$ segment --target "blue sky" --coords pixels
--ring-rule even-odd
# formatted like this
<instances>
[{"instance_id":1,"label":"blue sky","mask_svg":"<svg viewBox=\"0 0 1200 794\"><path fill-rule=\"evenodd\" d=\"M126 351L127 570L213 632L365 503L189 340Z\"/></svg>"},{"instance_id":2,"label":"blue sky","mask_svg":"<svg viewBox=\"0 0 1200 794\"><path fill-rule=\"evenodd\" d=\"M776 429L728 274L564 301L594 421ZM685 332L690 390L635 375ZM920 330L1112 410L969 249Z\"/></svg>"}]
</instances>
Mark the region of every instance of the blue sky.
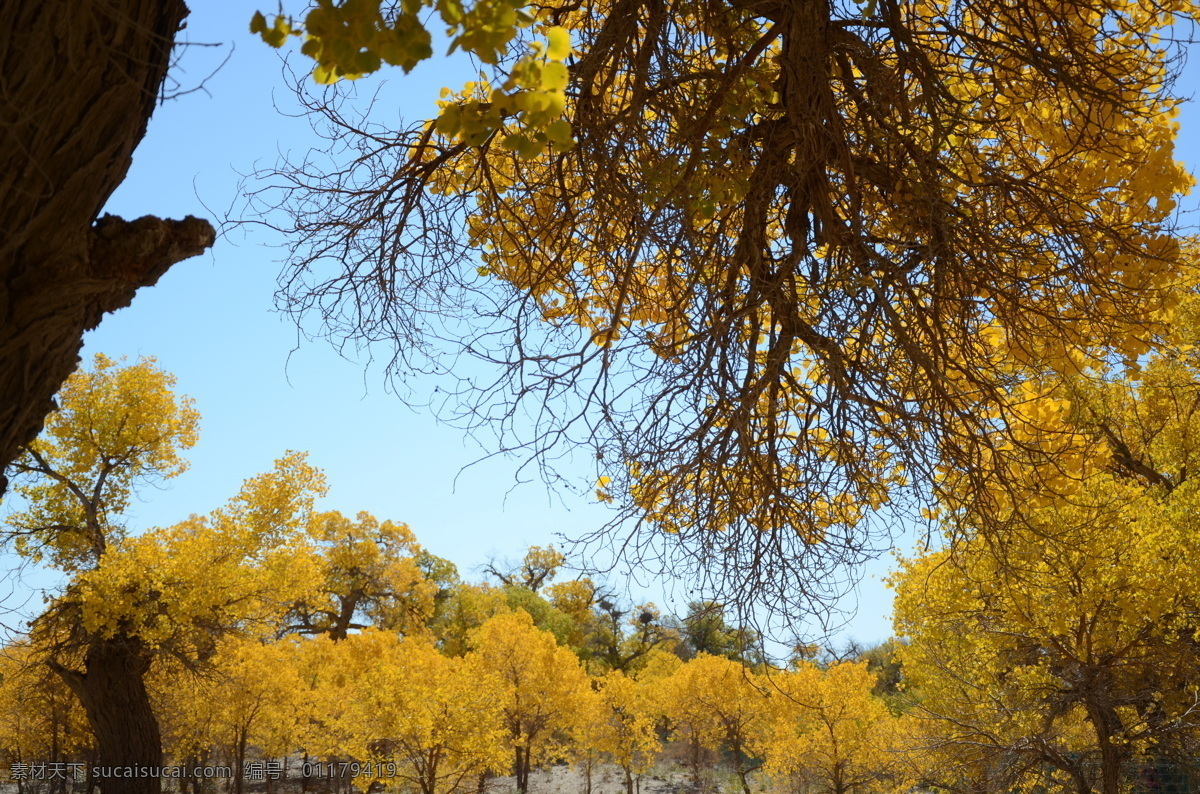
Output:
<instances>
[{"instance_id":1,"label":"blue sky","mask_svg":"<svg viewBox=\"0 0 1200 794\"><path fill-rule=\"evenodd\" d=\"M322 507L353 513L361 510L408 523L428 549L455 562L467 578L478 578L477 568L491 557L518 559L529 544L550 544L558 533L580 536L609 520L609 512L590 497L550 491L530 471L518 485L518 461L498 458L475 464L486 451L461 432L408 409L386 390L381 366L368 366L366 358L346 360L324 342L302 340L291 320L273 311L273 295L280 266L279 236L250 227L220 240L208 255L176 265L155 287L141 291L131 307L106 318L87 338L84 355L152 356L178 377L178 390L193 397L203 417L201 440L191 454L192 468L163 490L146 493L130 515L130 527L165 525L218 506L248 477L267 469L286 449L305 449L328 476L331 492ZM281 152L302 153L317 142L305 119L286 116L296 104L283 79L280 56L247 34L248 21L256 9L273 10L252 1L195 1L186 36L190 41L223 45L189 49L174 74L184 89L198 85L227 54L230 60L198 90L158 108L127 180L112 198L107 210L124 217L197 215L211 219L239 211L239 176L275 163ZM437 59L421 64L407 77L396 70L387 76L384 98L409 120L430 115L440 87L472 79L471 67L462 60ZM858 613L843 634L872 643L890 636L889 595L878 580L887 568L886 559L870 568L860 589ZM652 576L631 585L634 599L654 599L667 609L682 612L686 589L670 601ZM1184 110L1181 143L1196 126L1194 109ZM582 465L576 472L581 484L595 473ZM1183 160L1195 163L1196 147L1179 152ZM373 92L382 81L374 77L364 88Z\"/></svg>"}]
</instances>

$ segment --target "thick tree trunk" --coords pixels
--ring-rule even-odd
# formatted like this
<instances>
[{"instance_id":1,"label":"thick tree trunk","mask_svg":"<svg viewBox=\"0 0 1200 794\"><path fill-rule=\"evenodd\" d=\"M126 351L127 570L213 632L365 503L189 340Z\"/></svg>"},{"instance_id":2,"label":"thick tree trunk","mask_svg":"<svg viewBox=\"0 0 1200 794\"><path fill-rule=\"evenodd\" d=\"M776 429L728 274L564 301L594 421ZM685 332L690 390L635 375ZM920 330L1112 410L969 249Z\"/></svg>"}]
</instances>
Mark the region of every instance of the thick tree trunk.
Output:
<instances>
[{"instance_id":1,"label":"thick tree trunk","mask_svg":"<svg viewBox=\"0 0 1200 794\"><path fill-rule=\"evenodd\" d=\"M93 642L86 653L83 672L72 670L57 664L50 664L80 700L96 739L96 764L102 773L96 777L102 794L160 794L161 790L157 769L161 766L163 757L159 727L143 680L150 666L150 653L138 639L117 637Z\"/></svg>"},{"instance_id":2,"label":"thick tree trunk","mask_svg":"<svg viewBox=\"0 0 1200 794\"><path fill-rule=\"evenodd\" d=\"M182 0L6 0L0 4L0 172L0 495L6 484L1 472L38 433L58 388L77 365L84 331L96 326L104 314L128 305L139 287L152 285L173 263L200 253L215 240L211 224L191 217L178 222L148 217L129 223L113 217L96 220L107 199L126 176L135 147L143 137L169 65L174 39L188 10Z\"/></svg>"}]
</instances>

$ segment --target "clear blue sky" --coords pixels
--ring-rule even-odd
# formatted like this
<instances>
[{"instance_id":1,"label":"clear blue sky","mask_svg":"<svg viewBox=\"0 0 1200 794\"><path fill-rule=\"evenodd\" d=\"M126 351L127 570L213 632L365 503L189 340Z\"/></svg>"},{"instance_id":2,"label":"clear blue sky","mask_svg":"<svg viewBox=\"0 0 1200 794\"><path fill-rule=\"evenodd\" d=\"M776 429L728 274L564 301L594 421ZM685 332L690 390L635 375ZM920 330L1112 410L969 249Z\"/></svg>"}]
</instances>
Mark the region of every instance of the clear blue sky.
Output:
<instances>
[{"instance_id":1,"label":"clear blue sky","mask_svg":"<svg viewBox=\"0 0 1200 794\"><path fill-rule=\"evenodd\" d=\"M362 510L409 524L427 549L454 561L469 579L489 557L519 558L528 545L552 543L556 533L578 536L608 521L609 513L590 498L551 493L538 481L516 486L517 461L494 459L469 468L485 451L454 428L439 426L430 416L410 411L385 390L381 368L343 359L325 343L301 341L291 320L273 312L273 294L280 265L279 237L254 228L220 241L207 256L177 264L155 287L141 291L131 307L108 317L86 339L85 358L98 351L113 356L153 356L178 378L178 390L193 397L203 417L201 441L191 454L192 468L162 492L149 492L131 517L131 527L164 525L217 506L234 493L242 480L264 470L287 449L307 450L327 475L332 490L323 507L353 513ZM220 48L192 48L173 75L185 88L197 85L233 47L228 63L205 83L205 88L158 108L128 178L112 199L107 210L130 219L148 213L172 218L192 214L212 219L238 207L240 174L275 162L280 152L302 153L317 143L304 119L283 116L295 103L282 78L280 56L248 35L247 23L255 10L273 11L274 6L243 0L195 0L185 37L194 42L222 43ZM472 78L468 64L437 59L421 64L408 77L395 70L387 76L386 97L407 120L430 116L439 88ZM860 590L858 614L843 634L870 642L890 636L890 596L878 581L889 561L871 567ZM660 585L633 586L634 597L658 600L666 608L682 612L686 590L665 604ZM1195 110L1186 108L1181 143L1197 127ZM1182 159L1195 163L1196 147L1181 150ZM594 472L581 466L577 475L583 484ZM372 92L381 81L376 76L363 88Z\"/></svg>"}]
</instances>

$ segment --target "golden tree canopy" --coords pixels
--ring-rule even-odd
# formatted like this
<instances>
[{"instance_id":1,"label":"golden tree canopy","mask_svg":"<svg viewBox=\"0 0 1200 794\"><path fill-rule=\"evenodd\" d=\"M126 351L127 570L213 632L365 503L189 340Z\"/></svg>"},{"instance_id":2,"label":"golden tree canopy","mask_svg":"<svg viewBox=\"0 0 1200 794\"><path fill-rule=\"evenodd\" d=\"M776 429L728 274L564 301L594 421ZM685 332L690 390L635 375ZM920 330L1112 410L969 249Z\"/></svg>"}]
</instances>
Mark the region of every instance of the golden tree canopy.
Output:
<instances>
[{"instance_id":1,"label":"golden tree canopy","mask_svg":"<svg viewBox=\"0 0 1200 794\"><path fill-rule=\"evenodd\" d=\"M803 608L830 596L814 578L868 555L880 512L910 496L930 497L947 469L970 473L953 495L968 503L987 483L1006 482L1009 446L1022 424L1011 387L1030 372L1052 377L1143 355L1169 315L1182 264L1171 226L1177 199L1193 182L1175 158L1177 35L1196 10L1188 0L875 0L862 4L814 0L611 0L537 5L408 1L389 11L374 2L325 2L305 20L319 81L356 76L389 61L408 68L430 49L406 44L424 6L435 5L453 41L495 67L492 77L446 93L437 120L398 130L321 105L331 140L350 147L354 160L322 171L310 157L274 172L275 204L291 212L290 260L282 279L282 304L298 314L317 313L334 339L395 343L394 373L425 369L458 379L451 417L496 428L504 445L551 459L561 445L582 445L595 455L600 496L658 532L642 534L632 553L677 553L731 603L772 594L778 607ZM495 364L494 378L449 371L447 349ZM291 27L255 25L276 46ZM470 30L492 34L486 46L468 38Z\"/></svg>"}]
</instances>

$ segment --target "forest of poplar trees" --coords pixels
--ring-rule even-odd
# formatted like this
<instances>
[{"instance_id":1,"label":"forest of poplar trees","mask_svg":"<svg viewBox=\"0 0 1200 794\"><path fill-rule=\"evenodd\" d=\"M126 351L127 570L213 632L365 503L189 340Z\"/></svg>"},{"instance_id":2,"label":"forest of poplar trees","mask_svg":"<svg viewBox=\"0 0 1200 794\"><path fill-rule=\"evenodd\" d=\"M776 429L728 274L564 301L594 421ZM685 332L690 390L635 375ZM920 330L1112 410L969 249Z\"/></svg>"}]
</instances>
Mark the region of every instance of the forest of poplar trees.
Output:
<instances>
[{"instance_id":1,"label":"forest of poplar trees","mask_svg":"<svg viewBox=\"0 0 1200 794\"><path fill-rule=\"evenodd\" d=\"M285 241L275 304L302 336L374 353L394 386L439 377L441 416L546 474L567 455L594 462L585 487L613 518L587 539L701 587L679 615L628 600L626 583L599 575L555 546L531 546L521 561L490 561L477 582L426 549L401 517L329 511L321 462L289 449L217 508L159 527L130 525L130 506L184 471L199 436L199 410L153 358L80 357L84 332L216 239L209 220L101 216L169 83L186 6L179 0L105 0L66 10L29 0L0 5L0 537L13 569L53 572L56 582L27 622L9 627L0 647L0 779L18 794L497 792L1091 793L1200 792L1200 247L1185 199L1195 180L1176 155L1183 69L1200 9L1189 0L321 0L228 20L304 66L296 88L327 151L282 157L247 177L239 227L268 226ZM819 645L771 633L834 609L827 584L889 545L896 524L923 529L924 542L893 565L894 637L875 647ZM458 52L478 68L478 80L445 87L432 117L405 124L361 115L337 91Z\"/></svg>"}]
</instances>

